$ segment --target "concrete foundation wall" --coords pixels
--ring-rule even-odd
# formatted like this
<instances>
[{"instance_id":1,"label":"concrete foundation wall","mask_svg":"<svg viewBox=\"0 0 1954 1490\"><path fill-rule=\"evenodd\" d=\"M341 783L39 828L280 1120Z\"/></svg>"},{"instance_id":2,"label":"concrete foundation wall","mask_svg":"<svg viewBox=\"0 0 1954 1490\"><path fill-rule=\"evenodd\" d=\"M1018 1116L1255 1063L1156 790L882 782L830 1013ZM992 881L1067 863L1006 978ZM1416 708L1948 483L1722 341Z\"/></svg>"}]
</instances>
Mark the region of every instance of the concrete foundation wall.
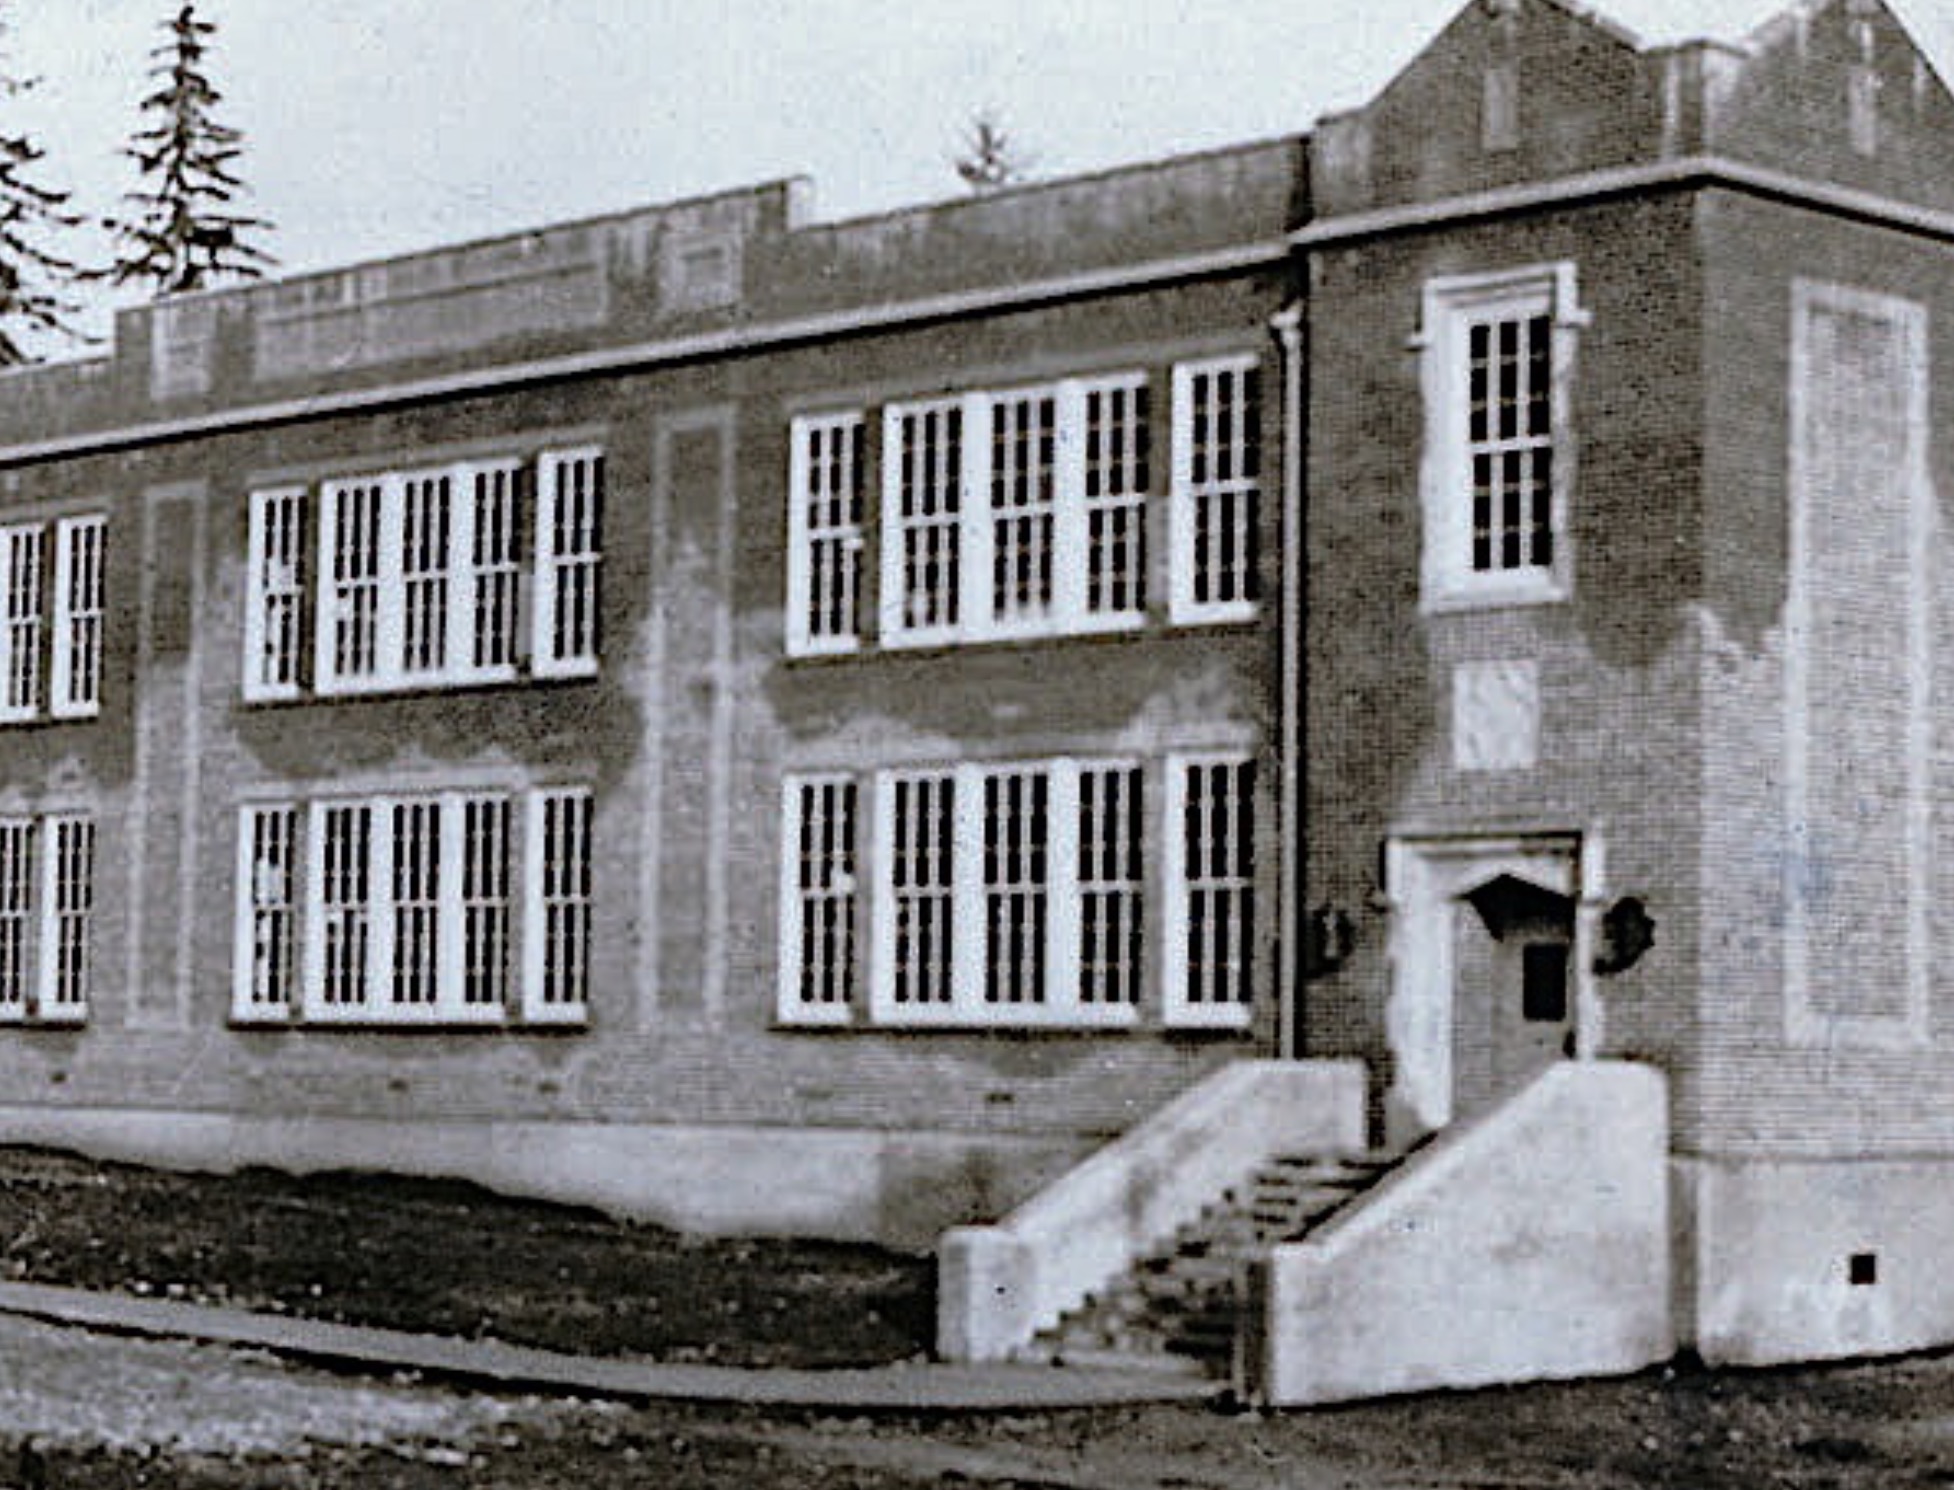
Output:
<instances>
[{"instance_id":1,"label":"concrete foundation wall","mask_svg":"<svg viewBox=\"0 0 1954 1490\"><path fill-rule=\"evenodd\" d=\"M1679 1332L1711 1363L1754 1365L1818 1358L1869 1355L1938 1346L1954 1341L1954 1276L1945 1265L1954 1237L1954 1161L1753 1162L1683 1157L1671 1165L1676 1208L1691 1224L1678 1228Z\"/></svg>"},{"instance_id":2,"label":"concrete foundation wall","mask_svg":"<svg viewBox=\"0 0 1954 1490\"><path fill-rule=\"evenodd\" d=\"M1250 1292L1257 1319L1244 1359L1247 1392L1271 1406L1300 1405L1424 1390L1631 1372L1672 1354L1665 1081L1654 1069L1615 1063L1563 1063L1483 1118L1454 1126L1315 1239L1274 1249Z\"/></svg>"},{"instance_id":3,"label":"concrete foundation wall","mask_svg":"<svg viewBox=\"0 0 1954 1490\"><path fill-rule=\"evenodd\" d=\"M0 1107L0 1143L53 1146L107 1159L221 1173L259 1164L298 1173L341 1169L463 1178L507 1194L585 1205L694 1234L754 1236L785 1235L865 1242L925 1253L945 1227L988 1214L1033 1192L1080 1158L1086 1146L1061 1139L1014 1138L943 1132L473 1120L412 1123L350 1118L277 1119L124 1109Z\"/></svg>"}]
</instances>

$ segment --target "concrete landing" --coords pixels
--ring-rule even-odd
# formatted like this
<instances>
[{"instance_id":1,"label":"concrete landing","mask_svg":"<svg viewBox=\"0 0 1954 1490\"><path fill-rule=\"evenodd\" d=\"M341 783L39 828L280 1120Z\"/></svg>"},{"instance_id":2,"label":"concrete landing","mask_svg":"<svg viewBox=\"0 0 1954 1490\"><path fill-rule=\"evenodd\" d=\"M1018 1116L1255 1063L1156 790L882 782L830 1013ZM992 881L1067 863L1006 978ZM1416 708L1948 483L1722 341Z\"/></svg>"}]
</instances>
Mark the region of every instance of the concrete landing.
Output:
<instances>
[{"instance_id":1,"label":"concrete landing","mask_svg":"<svg viewBox=\"0 0 1954 1490\"><path fill-rule=\"evenodd\" d=\"M1152 1402L1194 1402L1214 1397L1221 1385L1198 1375L1156 1370L919 1363L845 1370L750 1369L580 1356L495 1342L423 1335L165 1300L30 1284L0 1283L0 1312L91 1330L260 1349L298 1360L385 1373L409 1371L477 1386L644 1401L671 1400L862 1411L1040 1411Z\"/></svg>"}]
</instances>

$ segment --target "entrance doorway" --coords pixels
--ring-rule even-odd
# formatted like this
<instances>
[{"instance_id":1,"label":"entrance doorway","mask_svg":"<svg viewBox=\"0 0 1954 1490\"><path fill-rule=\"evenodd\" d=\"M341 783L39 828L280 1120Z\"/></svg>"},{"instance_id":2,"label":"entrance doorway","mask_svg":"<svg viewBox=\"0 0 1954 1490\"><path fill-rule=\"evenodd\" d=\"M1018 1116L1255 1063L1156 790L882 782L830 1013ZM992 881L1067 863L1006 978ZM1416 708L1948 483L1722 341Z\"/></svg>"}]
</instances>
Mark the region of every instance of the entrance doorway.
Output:
<instances>
[{"instance_id":1,"label":"entrance doorway","mask_svg":"<svg viewBox=\"0 0 1954 1490\"><path fill-rule=\"evenodd\" d=\"M1396 839L1387 850L1387 877L1392 905L1391 984L1384 1022L1395 1068L1387 1108L1393 1139L1406 1139L1487 1108L1527 1082L1544 1064L1575 1055L1587 977L1581 900L1589 895L1579 839L1571 834L1523 838Z\"/></svg>"}]
</instances>

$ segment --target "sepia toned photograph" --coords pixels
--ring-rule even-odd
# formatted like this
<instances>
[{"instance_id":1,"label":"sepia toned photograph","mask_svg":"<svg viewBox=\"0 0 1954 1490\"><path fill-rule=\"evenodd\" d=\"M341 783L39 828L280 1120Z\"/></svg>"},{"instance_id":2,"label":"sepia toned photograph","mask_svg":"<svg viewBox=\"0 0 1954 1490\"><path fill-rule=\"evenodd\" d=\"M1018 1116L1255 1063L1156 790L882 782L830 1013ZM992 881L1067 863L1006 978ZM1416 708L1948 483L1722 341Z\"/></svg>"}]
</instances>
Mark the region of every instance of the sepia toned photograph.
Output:
<instances>
[{"instance_id":1,"label":"sepia toned photograph","mask_svg":"<svg viewBox=\"0 0 1954 1490\"><path fill-rule=\"evenodd\" d=\"M1886 1490L1954 1484L1954 857L1954 300L1954 0L917 0L903 8L839 0L0 0L0 1490L1631 1490Z\"/></svg>"}]
</instances>

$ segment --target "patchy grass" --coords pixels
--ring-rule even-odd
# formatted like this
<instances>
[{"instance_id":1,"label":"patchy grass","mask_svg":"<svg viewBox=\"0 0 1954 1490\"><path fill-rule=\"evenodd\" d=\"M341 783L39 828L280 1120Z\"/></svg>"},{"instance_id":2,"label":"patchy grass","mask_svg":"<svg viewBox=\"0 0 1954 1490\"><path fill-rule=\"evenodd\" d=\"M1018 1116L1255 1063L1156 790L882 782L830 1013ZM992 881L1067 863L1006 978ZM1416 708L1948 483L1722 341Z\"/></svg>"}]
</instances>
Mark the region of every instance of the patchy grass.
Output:
<instances>
[{"instance_id":1,"label":"patchy grass","mask_svg":"<svg viewBox=\"0 0 1954 1490\"><path fill-rule=\"evenodd\" d=\"M0 1271L14 1280L120 1291L435 1334L482 1337L575 1352L747 1366L835 1367L887 1363L928 1353L934 1317L932 1262L874 1248L793 1240L704 1240L614 1220L595 1211L512 1199L466 1183L341 1173L299 1177L258 1169L227 1176L184 1175L30 1149L0 1148Z\"/></svg>"}]
</instances>

